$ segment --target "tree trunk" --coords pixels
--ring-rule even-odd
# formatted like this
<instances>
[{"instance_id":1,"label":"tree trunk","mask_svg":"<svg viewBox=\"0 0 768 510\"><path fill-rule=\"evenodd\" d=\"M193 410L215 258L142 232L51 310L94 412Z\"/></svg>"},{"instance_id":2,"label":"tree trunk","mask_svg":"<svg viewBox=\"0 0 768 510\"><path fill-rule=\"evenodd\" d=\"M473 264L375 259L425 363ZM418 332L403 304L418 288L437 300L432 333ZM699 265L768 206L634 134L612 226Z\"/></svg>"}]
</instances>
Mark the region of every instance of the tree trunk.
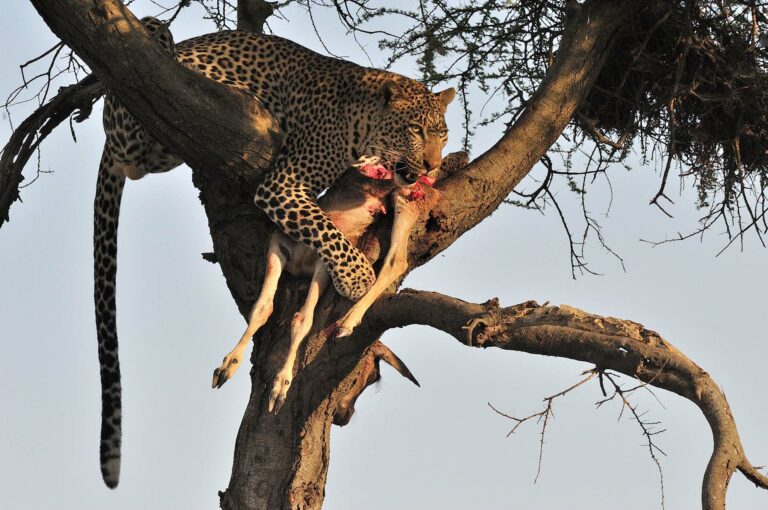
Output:
<instances>
[{"instance_id":1,"label":"tree trunk","mask_svg":"<svg viewBox=\"0 0 768 510\"><path fill-rule=\"evenodd\" d=\"M266 405L271 387L271 375L276 373L288 348L290 319L301 304L307 285L282 285L284 291L275 301L280 305L270 320L269 326L256 336L253 356L252 391L237 439L232 476L228 490L221 496L222 509L319 508L322 504L330 453L330 428L336 407L362 375L364 354L378 336L361 334L340 341L330 348L327 344L329 327L345 308L334 294L316 313L315 324L321 331L310 337L285 405L277 418L266 413ZM416 227L412 236L411 267L425 263L490 214L542 157L567 125L599 72L616 30L632 8L625 2L597 2L593 8L573 7L557 60L521 118L497 144L458 175L437 185L443 197L429 221Z\"/></svg>"}]
</instances>

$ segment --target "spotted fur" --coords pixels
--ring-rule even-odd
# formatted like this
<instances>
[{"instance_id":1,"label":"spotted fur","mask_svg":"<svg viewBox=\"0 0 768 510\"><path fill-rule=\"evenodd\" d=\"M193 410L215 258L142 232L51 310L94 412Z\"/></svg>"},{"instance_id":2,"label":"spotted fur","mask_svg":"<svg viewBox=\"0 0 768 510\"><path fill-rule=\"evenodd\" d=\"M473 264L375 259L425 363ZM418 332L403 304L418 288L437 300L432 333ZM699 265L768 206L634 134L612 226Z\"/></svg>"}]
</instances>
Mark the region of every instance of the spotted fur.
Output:
<instances>
[{"instance_id":1,"label":"spotted fur","mask_svg":"<svg viewBox=\"0 0 768 510\"><path fill-rule=\"evenodd\" d=\"M439 166L447 135L444 112L456 93L452 88L435 95L419 82L392 73L363 67L344 61L323 56L285 39L239 31L224 31L191 39L175 45L159 21L145 17L144 24L181 63L213 80L254 93L279 122L285 139L278 154L257 191L254 201L288 236L316 250L340 295L357 300L373 285L376 276L367 258L340 233L316 202L317 195L337 179L361 154L380 156L410 180ZM107 95L104 109L105 145L98 178L94 220L95 300L103 394L101 465L106 485L116 487L119 477L121 429L120 385L115 314L116 236L121 192L125 176L135 180L147 174L168 171L182 162L155 141L112 95Z\"/></svg>"},{"instance_id":2,"label":"spotted fur","mask_svg":"<svg viewBox=\"0 0 768 510\"><path fill-rule=\"evenodd\" d=\"M100 463L103 479L109 488L117 487L120 472L121 438L121 390L117 340L115 295L116 291L117 233L120 203L126 176L139 179L144 173L164 171L178 165L180 161L154 142L112 94L106 94L103 121L106 138L98 175L94 205L94 294L102 396L102 416L100 450ZM148 31L172 54L174 46L170 32L163 29L165 25L153 18L144 18L143 22Z\"/></svg>"}]
</instances>

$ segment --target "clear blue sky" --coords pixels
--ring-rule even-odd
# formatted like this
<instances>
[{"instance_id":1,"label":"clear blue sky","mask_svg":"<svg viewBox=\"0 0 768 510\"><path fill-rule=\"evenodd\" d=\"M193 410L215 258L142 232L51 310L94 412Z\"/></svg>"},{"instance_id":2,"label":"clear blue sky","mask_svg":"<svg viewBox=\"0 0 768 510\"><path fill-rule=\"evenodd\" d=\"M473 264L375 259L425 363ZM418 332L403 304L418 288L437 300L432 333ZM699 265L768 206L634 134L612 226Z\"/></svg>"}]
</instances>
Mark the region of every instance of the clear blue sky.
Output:
<instances>
[{"instance_id":1,"label":"clear blue sky","mask_svg":"<svg viewBox=\"0 0 768 510\"><path fill-rule=\"evenodd\" d=\"M115 492L104 487L98 469L99 388L91 286L91 206L103 136L99 122L100 102L92 119L77 127L77 144L63 127L43 145L42 169L51 170L25 191L0 234L0 354L6 382L0 396L0 509L216 509L218 492L228 485L235 436L248 396L247 372L242 371L220 391L210 390L210 374L244 328L218 267L203 261L199 253L211 250L205 219L187 168L127 185L120 226L118 320L124 392L124 450L121 484ZM541 479L534 485L538 453L538 427L532 423L505 439L510 423L491 412L486 403L520 415L539 410L542 398L571 385L589 365L565 360L463 347L451 338L427 328L413 327L388 333L384 339L420 379L420 390L385 367L381 387L366 392L349 427L334 429L326 509L562 509L659 509L659 476L646 451L638 427L610 405L594 411L599 388L589 384L558 403L547 435ZM725 239L715 231L703 240L652 248L639 238L660 239L695 227L696 216L691 192L676 197L672 221L647 205L660 176L634 160L632 172L613 169L613 210L604 223L609 243L626 259L627 273L593 244L589 261L605 276L571 279L566 240L557 218L505 206L436 259L407 278L406 286L440 291L474 302L498 296L504 306L529 299L569 304L595 313L633 319L659 332L712 374L728 395L748 453L755 464L768 463L767 338L765 327L766 251L750 240L744 253L735 248L715 258ZM646 394L636 400L668 430L657 439L668 455L662 459L668 509L697 508L702 474L711 449L711 436L703 417L691 403L659 390L665 409ZM27 2L10 2L0 18L0 93L3 97L19 83L18 65L51 46L54 38ZM768 509L768 496L736 474L729 491L731 509ZM292 11L289 22L274 22L275 32L320 51L320 45L299 11ZM177 41L212 29L191 8L173 26ZM334 35L327 29L330 50L367 65L349 38ZM597 185L589 194L593 212L603 211L608 203L607 186ZM473 144L476 155L498 139L498 128L480 131ZM460 120L455 110L449 121L455 133L448 149L458 149ZM575 219L579 212L565 190L559 193ZM11 130L3 116L0 137L4 144ZM29 108L19 107L13 121L20 122ZM370 43L374 64L384 62ZM143 3L139 15L154 12ZM396 70L414 75L405 64Z\"/></svg>"}]
</instances>

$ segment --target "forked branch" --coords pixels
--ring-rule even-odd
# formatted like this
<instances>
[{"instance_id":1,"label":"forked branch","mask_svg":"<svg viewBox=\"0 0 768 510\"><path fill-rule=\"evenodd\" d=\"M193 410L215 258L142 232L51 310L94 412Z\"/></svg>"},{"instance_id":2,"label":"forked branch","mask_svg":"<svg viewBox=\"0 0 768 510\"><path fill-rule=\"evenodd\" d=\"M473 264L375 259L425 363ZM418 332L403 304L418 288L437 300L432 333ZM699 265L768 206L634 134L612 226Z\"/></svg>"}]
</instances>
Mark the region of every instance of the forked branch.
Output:
<instances>
[{"instance_id":1,"label":"forked branch","mask_svg":"<svg viewBox=\"0 0 768 510\"><path fill-rule=\"evenodd\" d=\"M562 397L591 380L599 373L594 369L583 373L584 377L576 383L562 391L544 398L545 408L541 411L522 418L505 413L499 410L489 402L488 404L491 409L500 415L513 421L515 424L512 429L508 432L507 437L513 434L523 424L534 419L541 424L538 464L534 483L536 483L540 477L543 459L543 453L547 428L550 418L554 417L553 404L557 398Z\"/></svg>"},{"instance_id":2,"label":"forked branch","mask_svg":"<svg viewBox=\"0 0 768 510\"><path fill-rule=\"evenodd\" d=\"M491 347L573 359L595 364L599 371L612 370L635 378L643 383L671 391L688 399L698 406L709 423L714 439L714 448L704 476L702 491L702 509L707 510L724 510L728 482L736 469L759 487L768 490L768 478L750 463L743 448L731 410L724 394L710 375L658 334L633 321L595 315L567 306L542 306L533 301L503 308L494 300L481 304L470 303L434 292L405 290L382 301L370 311L367 323L362 326L366 334L379 335L388 329L414 324L428 325L448 333L466 345L486 348Z\"/></svg>"},{"instance_id":3,"label":"forked branch","mask_svg":"<svg viewBox=\"0 0 768 510\"><path fill-rule=\"evenodd\" d=\"M540 426L539 455L536 475L534 483L538 481L542 469L545 438L550 418L554 418L554 401L559 398L564 397L598 376L604 398L596 402L596 408L600 408L605 404L614 400L620 401L621 405L619 415L619 419L623 416L626 409L639 426L646 441L650 457L659 472L661 503L662 510L665 506L664 478L660 460L657 454L666 455L656 443L653 437L666 431L655 428L661 422L646 420L644 412L640 412L637 405L632 403L628 397L638 389L646 389L656 396L648 387L648 383L641 383L630 388L624 388L616 380L618 375L597 368L593 368L583 372L579 381L565 389L543 399L545 409L522 418L501 411L488 402L489 407L498 414L514 422L512 429L508 432L507 437L515 433L520 426L527 422L535 420ZM606 382L610 384L611 394L606 391Z\"/></svg>"}]
</instances>

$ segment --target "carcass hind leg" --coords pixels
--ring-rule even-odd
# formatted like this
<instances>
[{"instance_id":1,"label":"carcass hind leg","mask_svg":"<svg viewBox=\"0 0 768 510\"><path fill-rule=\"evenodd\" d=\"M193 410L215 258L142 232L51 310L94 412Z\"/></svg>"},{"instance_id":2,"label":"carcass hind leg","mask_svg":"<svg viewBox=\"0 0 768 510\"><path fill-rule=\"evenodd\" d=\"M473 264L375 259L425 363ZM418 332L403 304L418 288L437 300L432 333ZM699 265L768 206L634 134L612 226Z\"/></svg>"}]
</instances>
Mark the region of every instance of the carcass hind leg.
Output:
<instances>
[{"instance_id":1,"label":"carcass hind leg","mask_svg":"<svg viewBox=\"0 0 768 510\"><path fill-rule=\"evenodd\" d=\"M272 313L274 297L282 270L286 263L286 259L280 248L280 242L288 239L280 233L276 233L271 237L267 258L267 262L263 285L257 300L250 313L247 328L233 350L225 356L221 365L213 371L212 388L219 388L232 377L242 364L244 350L250 342L256 331L264 325Z\"/></svg>"},{"instance_id":2,"label":"carcass hind leg","mask_svg":"<svg viewBox=\"0 0 768 510\"><path fill-rule=\"evenodd\" d=\"M288 390L292 382L294 367L299 347L309 332L312 326L314 313L319 297L328 285L329 281L329 276L322 262L318 260L315 265L313 275L305 302L301 309L294 315L291 326L291 341L290 348L282 368L275 376L270 396L268 409L270 413L278 414L285 401Z\"/></svg>"}]
</instances>

